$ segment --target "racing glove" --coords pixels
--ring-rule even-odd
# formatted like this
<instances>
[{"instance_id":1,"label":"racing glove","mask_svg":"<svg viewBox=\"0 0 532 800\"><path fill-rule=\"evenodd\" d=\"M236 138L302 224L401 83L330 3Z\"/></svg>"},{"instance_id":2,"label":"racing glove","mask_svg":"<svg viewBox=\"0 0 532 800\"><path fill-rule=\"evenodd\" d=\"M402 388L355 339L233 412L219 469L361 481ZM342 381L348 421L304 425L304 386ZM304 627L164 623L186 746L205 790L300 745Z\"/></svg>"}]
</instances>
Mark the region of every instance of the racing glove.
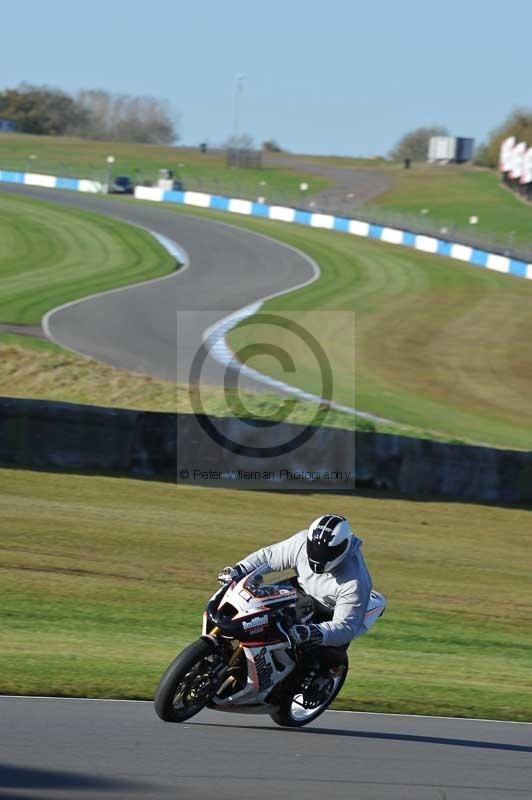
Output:
<instances>
[{"instance_id":1,"label":"racing glove","mask_svg":"<svg viewBox=\"0 0 532 800\"><path fill-rule=\"evenodd\" d=\"M318 625L313 624L309 625L297 624L291 627L288 632L289 637L294 648L304 651L310 650L322 644L323 642L323 634Z\"/></svg>"},{"instance_id":2,"label":"racing glove","mask_svg":"<svg viewBox=\"0 0 532 800\"><path fill-rule=\"evenodd\" d=\"M234 566L227 566L218 574L217 579L220 585L225 585L230 583L234 581L240 580L243 576L247 574L247 571L242 565L238 564Z\"/></svg>"}]
</instances>

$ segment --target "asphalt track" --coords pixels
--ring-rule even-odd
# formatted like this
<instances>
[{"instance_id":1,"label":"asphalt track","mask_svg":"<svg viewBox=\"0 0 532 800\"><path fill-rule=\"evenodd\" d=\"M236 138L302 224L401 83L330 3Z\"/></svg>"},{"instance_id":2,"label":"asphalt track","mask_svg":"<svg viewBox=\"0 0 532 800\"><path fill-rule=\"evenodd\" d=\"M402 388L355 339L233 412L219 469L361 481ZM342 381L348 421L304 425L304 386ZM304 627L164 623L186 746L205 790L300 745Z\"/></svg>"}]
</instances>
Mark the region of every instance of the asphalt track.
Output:
<instances>
[{"instance_id":1,"label":"asphalt track","mask_svg":"<svg viewBox=\"0 0 532 800\"><path fill-rule=\"evenodd\" d=\"M280 729L266 716L248 716L205 711L184 725L164 724L157 719L151 703L1 697L2 741L0 761L0 799L83 800L144 797L153 800L173 798L231 800L238 796L262 800L303 798L307 800L511 800L532 797L532 725L511 723L355 713L328 712L313 725L301 730Z\"/></svg>"},{"instance_id":2,"label":"asphalt track","mask_svg":"<svg viewBox=\"0 0 532 800\"><path fill-rule=\"evenodd\" d=\"M29 196L62 205L71 206L127 221L158 232L178 243L189 256L189 267L162 279L105 293L64 307L50 317L48 323L52 338L64 346L116 366L171 380L188 381L192 360L201 346L203 330L230 313L266 296L292 288L315 278L318 270L307 256L274 240L225 224L176 213L170 210L78 193L1 184L0 191ZM225 369L211 358L207 358L202 373L202 384L223 385ZM245 378L241 384L264 392L265 385ZM187 314L178 323L178 310Z\"/></svg>"},{"instance_id":3,"label":"asphalt track","mask_svg":"<svg viewBox=\"0 0 532 800\"><path fill-rule=\"evenodd\" d=\"M263 157L264 164L272 167L294 169L328 178L332 184L328 188L310 196L306 203L307 208L311 201L315 208L328 213L336 213L345 214L347 209L353 209L364 204L390 189L392 185L392 179L381 169L363 169L359 167L347 166L335 163L314 162L308 159L282 153L265 153Z\"/></svg>"}]
</instances>

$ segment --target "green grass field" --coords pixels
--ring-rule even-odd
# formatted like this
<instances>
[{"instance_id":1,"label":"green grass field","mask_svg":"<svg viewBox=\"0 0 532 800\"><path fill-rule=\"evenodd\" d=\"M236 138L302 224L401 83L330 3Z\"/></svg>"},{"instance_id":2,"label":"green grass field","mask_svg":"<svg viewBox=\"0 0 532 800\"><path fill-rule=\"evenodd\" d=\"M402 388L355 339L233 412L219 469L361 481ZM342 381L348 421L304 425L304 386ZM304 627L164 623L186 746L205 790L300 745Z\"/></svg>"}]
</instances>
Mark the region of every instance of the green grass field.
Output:
<instances>
[{"instance_id":1,"label":"green grass field","mask_svg":"<svg viewBox=\"0 0 532 800\"><path fill-rule=\"evenodd\" d=\"M2 625L0 631L0 692L150 698L164 667L181 647L198 636L204 604L214 589L218 569L275 538L299 529L323 511L324 498L316 495L275 494L275 520L283 519L283 531L274 524L271 493L195 488L132 480L0 470L0 516L2 520ZM365 542L364 551L377 588L389 598L387 613L374 629L350 647L352 671L336 707L362 710L532 720L530 572L532 568L530 511L462 504L408 501L369 495L327 497L327 504L350 517Z\"/></svg>"},{"instance_id":2,"label":"green grass field","mask_svg":"<svg viewBox=\"0 0 532 800\"><path fill-rule=\"evenodd\" d=\"M48 341L22 335L5 333L0 335L0 394L11 397L29 398L155 411L193 413L188 386L114 367L85 356L74 354ZM287 399L273 393L258 394L243 391L239 395L249 416L273 415L277 411L281 413ZM227 404L223 387L205 387L202 392L203 406L206 412L215 416L228 416L231 412ZM327 425L351 429L375 430L375 426L363 419L339 412L330 412L327 416ZM291 417L293 423L309 423L314 417L317 407L309 402L300 402ZM407 430L404 435L414 435L419 432ZM398 426L392 429L397 433L402 432L402 428Z\"/></svg>"},{"instance_id":3,"label":"green grass field","mask_svg":"<svg viewBox=\"0 0 532 800\"><path fill-rule=\"evenodd\" d=\"M99 142L68 137L36 136L24 134L1 134L0 139L0 168L98 180L107 182L107 156L111 154L115 157L113 176L128 174L137 182L156 181L161 168L173 169L175 178L180 178L187 189L255 199L262 195L268 201L274 198L276 202L297 203L301 198L299 187L301 182L309 183L309 194L325 189L331 182L326 178L294 170L271 167L256 169L238 169L226 167L224 156L218 151L204 155L191 148L164 147L112 142Z\"/></svg>"},{"instance_id":4,"label":"green grass field","mask_svg":"<svg viewBox=\"0 0 532 800\"><path fill-rule=\"evenodd\" d=\"M354 311L356 315L356 407L395 421L493 445L526 449L532 448L532 346L532 283L440 258L336 234L286 229L281 238L315 258L322 270L321 280L303 289L270 301L263 309L289 312L308 309ZM337 389L335 400L349 402L351 383L341 366L352 362L350 343L337 334L330 349ZM282 378L280 370L276 374L271 359L255 359L254 366ZM235 348L246 342L246 328L228 336ZM315 388L316 373L311 378L301 375L302 388Z\"/></svg>"},{"instance_id":5,"label":"green grass field","mask_svg":"<svg viewBox=\"0 0 532 800\"><path fill-rule=\"evenodd\" d=\"M0 323L30 324L39 322L45 312L65 302L93 293L166 274L176 267L174 261L149 234L135 227L100 216L26 198L0 194ZM152 410L191 412L190 396L187 387L114 368L83 356L76 356L47 341L0 332L0 394L12 397L27 397ZM242 396L249 411L259 416L272 413L283 406L284 399L274 394L258 395L247 393ZM223 390L212 387L204 393L205 408L209 413L226 416L229 412ZM328 424L352 429L373 430L374 426L362 419L331 411L326 419ZM314 417L315 406L301 402L291 418L293 422L306 422ZM380 427L382 431L418 435L420 431L393 425Z\"/></svg>"},{"instance_id":6,"label":"green grass field","mask_svg":"<svg viewBox=\"0 0 532 800\"><path fill-rule=\"evenodd\" d=\"M529 401L532 378L532 319L529 312L532 295L532 283L434 256L334 233L232 215L196 210L192 212L271 235L309 254L321 265L322 279L304 289L269 302L268 307L281 311L346 310L356 313L356 407L409 427L414 434L521 449L532 448L532 408ZM15 243L0 256L0 322L36 322L45 310L67 300L170 270L169 258L147 234L111 220L26 199L0 199L5 210L6 234ZM352 405L352 358L339 334L329 351L335 371L335 400ZM291 377L300 387L316 391L316 371ZM273 372L271 359L256 359L250 363L268 373ZM229 338L236 347L247 340L243 332L237 329ZM24 251L26 262L25 280L21 280L19 260ZM94 258L94 269L87 273L87 254ZM189 209L170 206L177 213L192 214ZM109 252L114 260L112 272L108 268Z\"/></svg>"},{"instance_id":7,"label":"green grass field","mask_svg":"<svg viewBox=\"0 0 532 800\"><path fill-rule=\"evenodd\" d=\"M122 408L169 412L192 413L192 405L188 386L113 367L85 356L73 354L47 341L24 335L0 333L0 396L29 398ZM309 401L298 401L290 412L289 422L296 424L319 424L351 430L360 430L449 441L449 437L434 431L428 431L400 424L374 423L364 418L334 410L324 410L316 420L316 405ZM259 394L242 391L237 395L244 408L242 415L257 418L284 418L288 398L270 392ZM219 417L225 417L234 414L227 403L223 387L203 387L202 392L202 404L206 413Z\"/></svg>"},{"instance_id":8,"label":"green grass field","mask_svg":"<svg viewBox=\"0 0 532 800\"><path fill-rule=\"evenodd\" d=\"M438 234L443 227L448 231L442 235L452 239L454 233L482 239L486 246L511 247L532 251L532 205L524 202L502 186L497 171L466 165L436 165L414 162L410 170L403 169L403 164L378 158L368 159L338 157L296 156L303 167L307 164L315 168L340 167L384 173L391 183L390 189L359 209L384 224L422 230L428 226ZM346 196L342 201L341 208L349 207L349 200ZM474 215L479 219L473 226L469 221ZM357 209L352 207L350 216L357 217Z\"/></svg>"},{"instance_id":9,"label":"green grass field","mask_svg":"<svg viewBox=\"0 0 532 800\"><path fill-rule=\"evenodd\" d=\"M326 169L331 166L385 172L392 182L391 190L372 200L363 210L377 216L388 215L390 224L424 227L428 223L436 228L447 227L449 237L454 232L481 237L494 246L513 246L532 250L532 209L500 186L497 172L484 169L455 166L435 166L416 162L410 170L404 170L400 164L382 159L366 159L339 157L295 156L300 164L324 168L323 176L286 168L281 163L258 170L227 168L222 153L216 151L203 155L193 148L163 147L123 143L98 142L67 137L35 136L24 134L1 134L0 139L0 168L106 180L107 172L106 158L110 153L115 156L114 174L128 174L140 181L156 180L159 168L170 168L185 182L185 188L253 199L263 195L267 202L297 204L302 202L299 186L302 181L309 183L308 197L334 184ZM468 223L471 215L480 218L474 227ZM340 206L349 205L345 197Z\"/></svg>"},{"instance_id":10,"label":"green grass field","mask_svg":"<svg viewBox=\"0 0 532 800\"><path fill-rule=\"evenodd\" d=\"M447 259L341 234L214 212L167 205L177 213L205 216L263 233L300 249L316 260L322 271L320 280L300 290L268 302L264 308L277 311L348 310L356 313L356 407L424 432L429 438L434 430L446 438L518 449L532 448L532 408L529 401L532 384L532 283ZM350 403L353 397L351 375L342 378L345 350L343 339L338 336L330 351L336 373L334 400ZM257 357L248 363L277 378L286 379L280 368L276 371L271 359ZM317 389L317 373L290 375L291 382L310 391ZM229 340L236 349L249 340L241 328L230 333Z\"/></svg>"},{"instance_id":11,"label":"green grass field","mask_svg":"<svg viewBox=\"0 0 532 800\"><path fill-rule=\"evenodd\" d=\"M411 216L416 216L418 225L431 224L447 227L451 239L454 230L472 236L478 235L495 244L525 248L532 252L532 208L500 185L500 180L496 172L483 169L415 164L410 171L397 166L387 168L387 173L392 179L392 188L374 200L368 210L392 212L397 215L397 222L409 222ZM473 216L478 217L478 223L472 226L468 219ZM421 214L422 209L429 211L425 216Z\"/></svg>"},{"instance_id":12,"label":"green grass field","mask_svg":"<svg viewBox=\"0 0 532 800\"><path fill-rule=\"evenodd\" d=\"M38 323L45 312L63 303L91 294L170 273L175 267L175 261L149 233L125 223L74 209L68 209L28 198L0 193L0 323Z\"/></svg>"},{"instance_id":13,"label":"green grass field","mask_svg":"<svg viewBox=\"0 0 532 800\"><path fill-rule=\"evenodd\" d=\"M181 486L107 478L0 470L2 625L0 629L0 692L149 698L164 667L178 649L197 636L202 610L219 568L285 532L273 530L272 494ZM380 494L338 498L338 511L351 517L362 539L376 586L388 596L389 611L372 632L351 646L352 671L336 707L377 711L532 720L530 569L530 510L382 498ZM531 449L532 328L530 283L447 260L334 233L172 206L176 212L210 217L271 235L312 255L323 270L320 282L269 303L273 310L351 310L357 317L357 407L409 424L417 433ZM149 235L110 219L0 194L0 322L36 322L46 309L79 296L169 272L174 266ZM37 341L0 335L0 393L139 407L187 407L187 389L151 379L116 370ZM320 495L275 495L276 520L282 515L288 535L324 510ZM331 347L337 375L336 400L346 398L347 386L341 378L346 349L340 336ZM440 196L458 215L450 190ZM231 335L236 346L246 340L241 329ZM398 186L406 202L417 190ZM221 397L212 395L212 412L219 413ZM507 196L493 183L493 196ZM301 377L313 388L313 373ZM194 539L183 536L182 530L195 530ZM253 363L271 372L271 363ZM508 205L501 220L512 219Z\"/></svg>"}]
</instances>

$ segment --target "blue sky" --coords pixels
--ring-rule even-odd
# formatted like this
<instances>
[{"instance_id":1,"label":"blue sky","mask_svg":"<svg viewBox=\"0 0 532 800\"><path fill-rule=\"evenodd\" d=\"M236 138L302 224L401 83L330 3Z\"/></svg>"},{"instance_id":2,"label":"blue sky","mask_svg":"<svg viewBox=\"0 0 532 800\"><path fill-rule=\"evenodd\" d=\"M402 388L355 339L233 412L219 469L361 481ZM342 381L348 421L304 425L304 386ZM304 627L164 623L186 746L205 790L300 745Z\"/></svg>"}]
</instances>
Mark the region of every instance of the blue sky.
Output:
<instances>
[{"instance_id":1,"label":"blue sky","mask_svg":"<svg viewBox=\"0 0 532 800\"><path fill-rule=\"evenodd\" d=\"M0 80L5 88L21 82L46 83L71 91L81 88L102 88L126 94L153 94L169 100L175 112L182 115L182 141L187 144L223 142L232 132L236 74L245 74L241 102L241 130L250 133L257 143L272 136L291 151L353 155L385 154L403 132L422 124L445 123L454 134L482 138L517 105L532 105L529 58L532 33L532 1L492 4L482 0L384 0L380 2L335 0L326 3L313 0L264 0L259 3L240 0L184 0L140 2L136 0L28 0L16 3L5 1L1 17Z\"/></svg>"}]
</instances>

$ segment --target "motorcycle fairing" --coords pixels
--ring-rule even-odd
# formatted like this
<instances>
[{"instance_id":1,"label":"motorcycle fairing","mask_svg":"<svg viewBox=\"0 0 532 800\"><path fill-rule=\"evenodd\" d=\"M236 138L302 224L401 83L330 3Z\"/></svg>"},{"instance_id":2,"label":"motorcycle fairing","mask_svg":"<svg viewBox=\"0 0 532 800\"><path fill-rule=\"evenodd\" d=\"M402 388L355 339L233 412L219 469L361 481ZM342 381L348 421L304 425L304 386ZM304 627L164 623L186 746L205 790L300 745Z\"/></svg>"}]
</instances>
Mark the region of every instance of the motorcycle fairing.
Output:
<instances>
[{"instance_id":1,"label":"motorcycle fairing","mask_svg":"<svg viewBox=\"0 0 532 800\"><path fill-rule=\"evenodd\" d=\"M265 703L267 697L275 686L295 669L295 662L287 652L288 642L284 641L277 644L248 647L244 645L243 654L246 659L247 671L247 679L246 686L235 694L223 699L215 697L212 700L212 705L217 708L232 708L238 706Z\"/></svg>"}]
</instances>

